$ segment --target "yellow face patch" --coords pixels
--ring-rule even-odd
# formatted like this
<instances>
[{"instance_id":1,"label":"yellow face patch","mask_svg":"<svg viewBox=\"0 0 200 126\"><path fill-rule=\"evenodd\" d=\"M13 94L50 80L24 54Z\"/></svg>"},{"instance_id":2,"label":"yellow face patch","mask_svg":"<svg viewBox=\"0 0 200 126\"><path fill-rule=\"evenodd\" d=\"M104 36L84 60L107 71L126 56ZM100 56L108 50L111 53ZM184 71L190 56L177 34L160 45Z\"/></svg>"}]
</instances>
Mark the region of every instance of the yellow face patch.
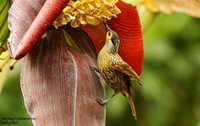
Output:
<instances>
[{"instance_id":1,"label":"yellow face patch","mask_svg":"<svg viewBox=\"0 0 200 126\"><path fill-rule=\"evenodd\" d=\"M75 28L79 26L80 24L83 25L89 24L92 25L98 25L101 23L99 22L111 20L112 18L116 18L119 13L121 13L121 12L117 6L115 4L119 1L117 0L70 0L68 4L63 10L53 23L54 27L57 28L67 24L68 23L70 23L71 26Z\"/></svg>"}]
</instances>

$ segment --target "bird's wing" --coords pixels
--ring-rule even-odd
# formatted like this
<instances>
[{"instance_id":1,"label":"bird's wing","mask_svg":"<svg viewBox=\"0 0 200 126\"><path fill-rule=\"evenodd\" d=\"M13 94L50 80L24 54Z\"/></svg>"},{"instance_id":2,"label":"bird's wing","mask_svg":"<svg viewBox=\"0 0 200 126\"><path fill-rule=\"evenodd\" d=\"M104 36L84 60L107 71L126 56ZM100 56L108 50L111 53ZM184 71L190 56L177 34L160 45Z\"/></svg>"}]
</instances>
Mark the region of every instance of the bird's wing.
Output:
<instances>
[{"instance_id":1,"label":"bird's wing","mask_svg":"<svg viewBox=\"0 0 200 126\"><path fill-rule=\"evenodd\" d=\"M141 86L142 84L139 77L136 72L132 69L130 65L129 65L124 61L123 60L118 54L114 54L114 55L110 57L110 61L112 69L114 69L127 75L131 78L135 79Z\"/></svg>"}]
</instances>

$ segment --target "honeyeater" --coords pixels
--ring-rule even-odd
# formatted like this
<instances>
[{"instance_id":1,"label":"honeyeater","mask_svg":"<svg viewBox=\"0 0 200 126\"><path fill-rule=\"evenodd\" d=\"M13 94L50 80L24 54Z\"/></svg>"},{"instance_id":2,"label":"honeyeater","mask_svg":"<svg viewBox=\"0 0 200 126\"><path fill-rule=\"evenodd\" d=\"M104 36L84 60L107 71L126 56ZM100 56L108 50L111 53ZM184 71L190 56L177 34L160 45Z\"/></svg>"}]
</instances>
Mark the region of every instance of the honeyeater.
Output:
<instances>
[{"instance_id":1,"label":"honeyeater","mask_svg":"<svg viewBox=\"0 0 200 126\"><path fill-rule=\"evenodd\" d=\"M141 86L141 82L139 77L136 72L132 69L130 65L123 60L118 53L119 43L120 45L120 40L118 35L116 32L109 28L109 26L105 23L106 28L107 32L106 35L105 44L98 54L97 61L97 63L98 67L93 67L93 71L94 69L97 73L98 71L100 75L109 86L113 89L114 89L114 94L109 98L107 100L97 99L97 102L101 105L106 105L110 99L114 96L119 93L121 93L128 99L132 112L133 115L137 120L135 106L133 99L131 95L131 87L132 89L131 79L136 80Z\"/></svg>"}]
</instances>

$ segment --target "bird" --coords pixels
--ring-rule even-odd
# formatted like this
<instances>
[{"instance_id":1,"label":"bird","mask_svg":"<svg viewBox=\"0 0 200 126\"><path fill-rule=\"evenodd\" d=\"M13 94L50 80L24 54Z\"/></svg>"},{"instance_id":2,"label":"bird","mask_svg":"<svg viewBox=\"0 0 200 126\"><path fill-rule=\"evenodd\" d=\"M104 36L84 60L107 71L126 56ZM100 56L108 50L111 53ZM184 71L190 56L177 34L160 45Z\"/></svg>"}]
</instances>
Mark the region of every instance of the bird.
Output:
<instances>
[{"instance_id":1,"label":"bird","mask_svg":"<svg viewBox=\"0 0 200 126\"><path fill-rule=\"evenodd\" d=\"M114 94L109 98L105 100L100 99L96 99L96 102L101 105L105 105L109 102L111 98L115 96L116 94L121 93L128 99L132 112L132 113L136 120L137 120L136 112L135 107L134 101L131 95L132 84L131 83L131 79L135 80L141 85L142 85L141 81L139 77L136 72L132 69L130 65L124 61L118 53L119 46L120 44L120 40L118 34L114 31L105 23L104 22L106 29L106 34L105 43L104 45L98 54L97 59L97 67L93 67L92 69L97 72L98 72L100 77L104 80L106 84L113 89L114 89Z\"/></svg>"}]
</instances>

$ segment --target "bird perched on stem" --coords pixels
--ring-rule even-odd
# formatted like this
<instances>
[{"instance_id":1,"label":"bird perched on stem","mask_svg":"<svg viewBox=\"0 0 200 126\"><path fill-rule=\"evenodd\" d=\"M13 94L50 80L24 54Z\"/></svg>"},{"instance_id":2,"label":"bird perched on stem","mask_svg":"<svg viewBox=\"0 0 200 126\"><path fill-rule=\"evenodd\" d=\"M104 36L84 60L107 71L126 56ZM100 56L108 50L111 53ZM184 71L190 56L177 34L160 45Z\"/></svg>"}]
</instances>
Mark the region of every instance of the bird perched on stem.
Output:
<instances>
[{"instance_id":1,"label":"bird perched on stem","mask_svg":"<svg viewBox=\"0 0 200 126\"><path fill-rule=\"evenodd\" d=\"M106 30L107 30L105 44L98 54L97 62L98 66L98 68L94 67L93 68L96 72L100 73L100 75L111 88L114 89L114 94L109 98L105 100L99 99L95 100L101 105L106 105L112 97L114 97L116 94L121 93L128 99L132 112L133 115L137 120L135 107L133 99L131 95L131 89L132 87L130 78L137 81L140 85L142 85L139 77L135 71L122 59L118 53L118 50L120 42L118 34L114 31L110 29L108 25L105 22Z\"/></svg>"}]
</instances>

